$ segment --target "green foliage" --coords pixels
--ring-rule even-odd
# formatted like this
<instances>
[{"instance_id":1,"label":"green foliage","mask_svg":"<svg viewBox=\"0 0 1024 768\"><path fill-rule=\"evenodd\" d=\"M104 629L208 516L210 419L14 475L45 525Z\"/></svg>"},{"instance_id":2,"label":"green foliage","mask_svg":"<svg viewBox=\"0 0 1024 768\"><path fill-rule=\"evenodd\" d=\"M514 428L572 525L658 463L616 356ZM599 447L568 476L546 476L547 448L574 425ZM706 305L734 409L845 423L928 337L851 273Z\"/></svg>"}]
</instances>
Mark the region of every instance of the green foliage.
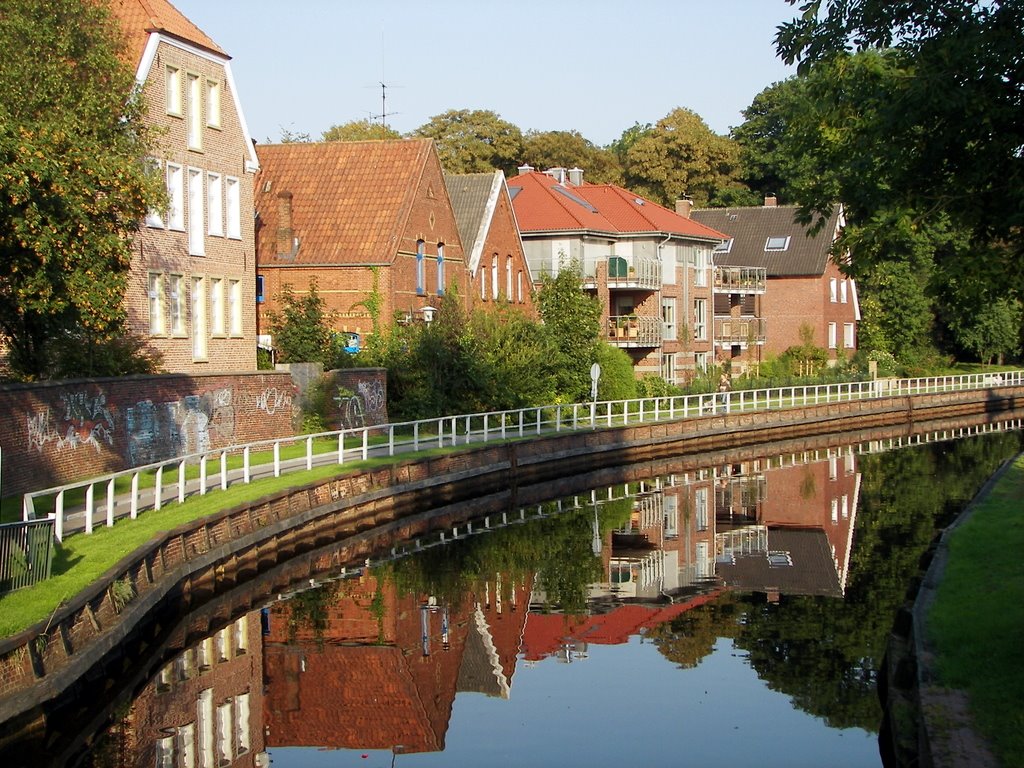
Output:
<instances>
[{"instance_id":1,"label":"green foliage","mask_svg":"<svg viewBox=\"0 0 1024 768\"><path fill-rule=\"evenodd\" d=\"M1014 355L1020 352L1021 329L1024 318L1021 302L1016 299L1000 298L974 308L972 312L960 314L960 321L953 328L958 343L978 358L981 362L990 363L996 358L1001 365L1005 356Z\"/></svg>"},{"instance_id":2,"label":"green foliage","mask_svg":"<svg viewBox=\"0 0 1024 768\"><path fill-rule=\"evenodd\" d=\"M554 373L556 395L563 402L581 402L589 399L590 386L590 367L597 361L600 332L601 305L599 301L582 289L582 273L578 262L562 267L556 276L544 275L537 299L539 310L545 329L555 348Z\"/></svg>"},{"instance_id":3,"label":"green foliage","mask_svg":"<svg viewBox=\"0 0 1024 768\"><path fill-rule=\"evenodd\" d=\"M683 390L679 387L671 384L661 377L649 374L645 374L640 379L636 381L637 397L643 398L660 397L669 397L683 394Z\"/></svg>"},{"instance_id":4,"label":"green foliage","mask_svg":"<svg viewBox=\"0 0 1024 768\"><path fill-rule=\"evenodd\" d=\"M152 134L143 122L144 110L131 70L118 56L120 33L104 5L80 0L29 0L6 4L0 16L0 36L6 54L0 58L0 259L5 273L0 285L0 333L7 341L12 369L22 378L35 379L67 375L59 366L70 336L89 340L95 347L111 344L124 334L125 311L123 302L131 254L131 239L145 213L162 199L161 182L144 161L154 146ZM110 356L93 355L97 364ZM96 375L111 372L96 366Z\"/></svg>"},{"instance_id":5,"label":"green foliage","mask_svg":"<svg viewBox=\"0 0 1024 768\"><path fill-rule=\"evenodd\" d=\"M273 354L269 350L262 348L257 348L257 353L256 357L258 370L274 370Z\"/></svg>"},{"instance_id":6,"label":"green foliage","mask_svg":"<svg viewBox=\"0 0 1024 768\"><path fill-rule=\"evenodd\" d=\"M480 395L481 403L489 410L509 410L553 402L555 398L555 352L552 341L542 326L505 303L489 311L475 311L470 320L471 328L478 341L478 348L484 373L482 377L483 389Z\"/></svg>"},{"instance_id":7,"label":"green foliage","mask_svg":"<svg viewBox=\"0 0 1024 768\"><path fill-rule=\"evenodd\" d=\"M362 119L334 125L323 132L321 140L326 142L331 141L398 140L402 138L401 134L397 131L380 122Z\"/></svg>"},{"instance_id":8,"label":"green foliage","mask_svg":"<svg viewBox=\"0 0 1024 768\"><path fill-rule=\"evenodd\" d=\"M334 321L333 313L327 311L325 302L319 295L315 278L310 284L308 292L304 294L296 294L290 284L285 284L276 299L280 310L267 312L268 329L272 335L279 362L284 363L319 362L329 365L331 361L332 337L330 326Z\"/></svg>"},{"instance_id":9,"label":"green foliage","mask_svg":"<svg viewBox=\"0 0 1024 768\"><path fill-rule=\"evenodd\" d=\"M638 395L638 388L634 373L632 359L624 350L603 342L599 342L596 347L597 361L601 368L601 373L598 383L598 400L607 401L635 399Z\"/></svg>"},{"instance_id":10,"label":"green foliage","mask_svg":"<svg viewBox=\"0 0 1024 768\"><path fill-rule=\"evenodd\" d=\"M591 182L622 185L623 181L622 167L615 153L607 149L599 148L576 131L528 131L524 138L524 161L533 167L542 170L555 167L571 168L578 167L585 171L584 179Z\"/></svg>"},{"instance_id":11,"label":"green foliage","mask_svg":"<svg viewBox=\"0 0 1024 768\"><path fill-rule=\"evenodd\" d=\"M443 167L446 172L460 174L492 171L498 169L504 171L507 177L513 175L523 155L523 137L519 128L501 118L497 113L487 110L450 110L432 118L413 132L415 136L434 140Z\"/></svg>"}]
</instances>

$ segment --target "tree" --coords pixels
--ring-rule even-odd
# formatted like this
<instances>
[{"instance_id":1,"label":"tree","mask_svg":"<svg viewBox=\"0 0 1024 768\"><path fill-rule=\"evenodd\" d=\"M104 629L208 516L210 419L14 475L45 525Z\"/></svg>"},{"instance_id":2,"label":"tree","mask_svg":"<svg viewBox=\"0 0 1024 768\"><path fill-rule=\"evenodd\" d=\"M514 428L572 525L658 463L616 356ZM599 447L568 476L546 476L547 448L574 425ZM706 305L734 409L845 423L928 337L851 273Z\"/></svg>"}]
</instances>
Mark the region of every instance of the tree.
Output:
<instances>
[{"instance_id":1,"label":"tree","mask_svg":"<svg viewBox=\"0 0 1024 768\"><path fill-rule=\"evenodd\" d=\"M553 359L555 363L554 376L556 393L561 402L581 402L589 399L591 383L590 368L598 360L601 310L600 302L582 289L582 273L578 263L563 266L556 276L544 275L537 299L540 315L556 351Z\"/></svg>"},{"instance_id":2,"label":"tree","mask_svg":"<svg viewBox=\"0 0 1024 768\"><path fill-rule=\"evenodd\" d=\"M639 132L624 151L625 184L628 188L665 206L672 207L677 199L684 195L690 196L699 208L713 201L719 191L738 185L739 154L738 147L730 138L716 135L698 115L690 110L677 108L660 120L653 128Z\"/></svg>"},{"instance_id":3,"label":"tree","mask_svg":"<svg viewBox=\"0 0 1024 768\"><path fill-rule=\"evenodd\" d=\"M622 184L623 178L622 168L616 155L611 150L599 148L576 131L529 131L524 138L524 162L541 170L556 167L572 168L579 167L585 171L585 180L598 183Z\"/></svg>"},{"instance_id":4,"label":"tree","mask_svg":"<svg viewBox=\"0 0 1024 768\"><path fill-rule=\"evenodd\" d=\"M508 176L513 175L523 156L523 137L519 128L501 118L497 113L487 110L450 110L431 118L429 122L413 131L415 136L434 139L443 169L451 174L485 172L500 169Z\"/></svg>"},{"instance_id":5,"label":"tree","mask_svg":"<svg viewBox=\"0 0 1024 768\"><path fill-rule=\"evenodd\" d=\"M275 298L281 310L267 312L268 326L281 362L289 363L312 362L328 363L332 354L332 335L330 326L334 319L333 314L326 309L326 304L318 293L316 280L310 283L308 293L297 295L290 284L285 284Z\"/></svg>"},{"instance_id":6,"label":"tree","mask_svg":"<svg viewBox=\"0 0 1024 768\"><path fill-rule=\"evenodd\" d=\"M147 210L161 200L160 184L145 162L154 139L143 121L144 107L134 85L133 73L118 56L120 33L104 4L78 0L26 0L5 5L0 17L0 36L6 52L0 59L0 264L0 333L7 342L12 369L23 378L36 379L64 375L57 366L63 349L78 344L108 345L125 334L124 296L131 255L130 242ZM108 373L94 368L93 375Z\"/></svg>"},{"instance_id":7,"label":"tree","mask_svg":"<svg viewBox=\"0 0 1024 768\"><path fill-rule=\"evenodd\" d=\"M957 326L953 329L959 344L977 356L980 361L988 364L996 357L1002 363L1004 356L1016 354L1020 351L1020 333L1022 325L1022 306L1019 300L1008 298L1002 298L977 308L973 313L963 315L969 322Z\"/></svg>"},{"instance_id":8,"label":"tree","mask_svg":"<svg viewBox=\"0 0 1024 768\"><path fill-rule=\"evenodd\" d=\"M402 135L397 131L380 122L364 119L331 126L323 133L321 139L323 141L352 141L375 140L392 140L401 139Z\"/></svg>"},{"instance_id":9,"label":"tree","mask_svg":"<svg viewBox=\"0 0 1024 768\"><path fill-rule=\"evenodd\" d=\"M741 179L749 187L764 196L776 196L780 203L787 203L790 198L787 178L794 172L790 166L790 159L783 150L789 128L788 119L803 96L802 91L806 81L802 78L795 77L773 84L758 94L749 107L742 111L744 122L733 129L731 135L740 147Z\"/></svg>"}]
</instances>

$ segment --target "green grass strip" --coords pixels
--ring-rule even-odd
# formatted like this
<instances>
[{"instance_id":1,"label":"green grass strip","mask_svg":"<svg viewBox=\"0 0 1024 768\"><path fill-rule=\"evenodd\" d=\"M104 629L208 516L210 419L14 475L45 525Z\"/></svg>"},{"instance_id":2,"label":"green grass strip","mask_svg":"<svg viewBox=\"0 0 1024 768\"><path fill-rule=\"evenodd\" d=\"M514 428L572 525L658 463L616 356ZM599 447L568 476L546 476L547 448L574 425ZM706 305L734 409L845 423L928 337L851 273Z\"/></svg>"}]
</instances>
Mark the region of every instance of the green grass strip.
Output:
<instances>
[{"instance_id":1,"label":"green grass strip","mask_svg":"<svg viewBox=\"0 0 1024 768\"><path fill-rule=\"evenodd\" d=\"M949 560L928 619L929 632L937 648L939 677L943 686L966 691L977 727L987 737L1003 767L1024 767L1024 666L1019 661L1024 624L1024 455L1006 470L988 496L979 502L971 517L949 536Z\"/></svg>"}]
</instances>

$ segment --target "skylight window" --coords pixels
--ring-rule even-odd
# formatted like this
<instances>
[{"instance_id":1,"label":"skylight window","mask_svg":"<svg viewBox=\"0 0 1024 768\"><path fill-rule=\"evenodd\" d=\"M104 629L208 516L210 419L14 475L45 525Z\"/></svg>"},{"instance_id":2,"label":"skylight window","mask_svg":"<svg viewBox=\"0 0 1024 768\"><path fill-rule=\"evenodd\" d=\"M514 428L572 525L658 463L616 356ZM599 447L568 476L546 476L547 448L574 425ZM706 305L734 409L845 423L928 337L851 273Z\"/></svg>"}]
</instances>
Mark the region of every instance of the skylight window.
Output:
<instances>
[{"instance_id":1,"label":"skylight window","mask_svg":"<svg viewBox=\"0 0 1024 768\"><path fill-rule=\"evenodd\" d=\"M716 253L730 253L734 241L733 237L719 243L714 247L713 252Z\"/></svg>"},{"instance_id":2,"label":"skylight window","mask_svg":"<svg viewBox=\"0 0 1024 768\"><path fill-rule=\"evenodd\" d=\"M764 250L767 252L770 251L783 251L787 250L790 242L790 236L775 236L767 238Z\"/></svg>"}]
</instances>

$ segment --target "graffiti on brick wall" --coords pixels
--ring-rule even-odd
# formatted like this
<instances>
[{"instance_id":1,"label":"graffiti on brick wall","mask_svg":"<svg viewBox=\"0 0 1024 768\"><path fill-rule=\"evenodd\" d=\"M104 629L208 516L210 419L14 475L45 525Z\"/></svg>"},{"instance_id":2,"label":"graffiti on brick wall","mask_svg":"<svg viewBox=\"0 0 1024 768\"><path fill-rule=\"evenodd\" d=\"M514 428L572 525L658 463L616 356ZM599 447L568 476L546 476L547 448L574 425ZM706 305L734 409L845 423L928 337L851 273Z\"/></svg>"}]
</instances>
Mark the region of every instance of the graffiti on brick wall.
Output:
<instances>
[{"instance_id":1,"label":"graffiti on brick wall","mask_svg":"<svg viewBox=\"0 0 1024 768\"><path fill-rule=\"evenodd\" d=\"M292 395L289 391L275 387L268 387L261 392L255 399L256 407L269 415L273 415L280 411L285 411L290 412L292 405Z\"/></svg>"},{"instance_id":2,"label":"graffiti on brick wall","mask_svg":"<svg viewBox=\"0 0 1024 768\"><path fill-rule=\"evenodd\" d=\"M386 407L386 399L383 385L379 380L359 381L355 392L341 386L337 386L337 393L333 400L338 404L339 411L340 427L346 429L355 429L387 422Z\"/></svg>"},{"instance_id":3,"label":"graffiti on brick wall","mask_svg":"<svg viewBox=\"0 0 1024 768\"><path fill-rule=\"evenodd\" d=\"M198 453L210 450L214 444L223 445L233 443L235 433L235 414L232 389L225 388L210 391L201 395L188 395L176 401L156 403L150 400L143 400L125 410L125 419L128 442L128 458L131 465L136 466L152 463L176 456Z\"/></svg>"},{"instance_id":4,"label":"graffiti on brick wall","mask_svg":"<svg viewBox=\"0 0 1024 768\"><path fill-rule=\"evenodd\" d=\"M27 437L29 449L41 453L49 445L59 452L90 446L99 452L103 444L114 445L114 418L107 406L105 394L101 392L96 394L80 391L61 393L62 409L58 416L49 408L27 416Z\"/></svg>"}]
</instances>

